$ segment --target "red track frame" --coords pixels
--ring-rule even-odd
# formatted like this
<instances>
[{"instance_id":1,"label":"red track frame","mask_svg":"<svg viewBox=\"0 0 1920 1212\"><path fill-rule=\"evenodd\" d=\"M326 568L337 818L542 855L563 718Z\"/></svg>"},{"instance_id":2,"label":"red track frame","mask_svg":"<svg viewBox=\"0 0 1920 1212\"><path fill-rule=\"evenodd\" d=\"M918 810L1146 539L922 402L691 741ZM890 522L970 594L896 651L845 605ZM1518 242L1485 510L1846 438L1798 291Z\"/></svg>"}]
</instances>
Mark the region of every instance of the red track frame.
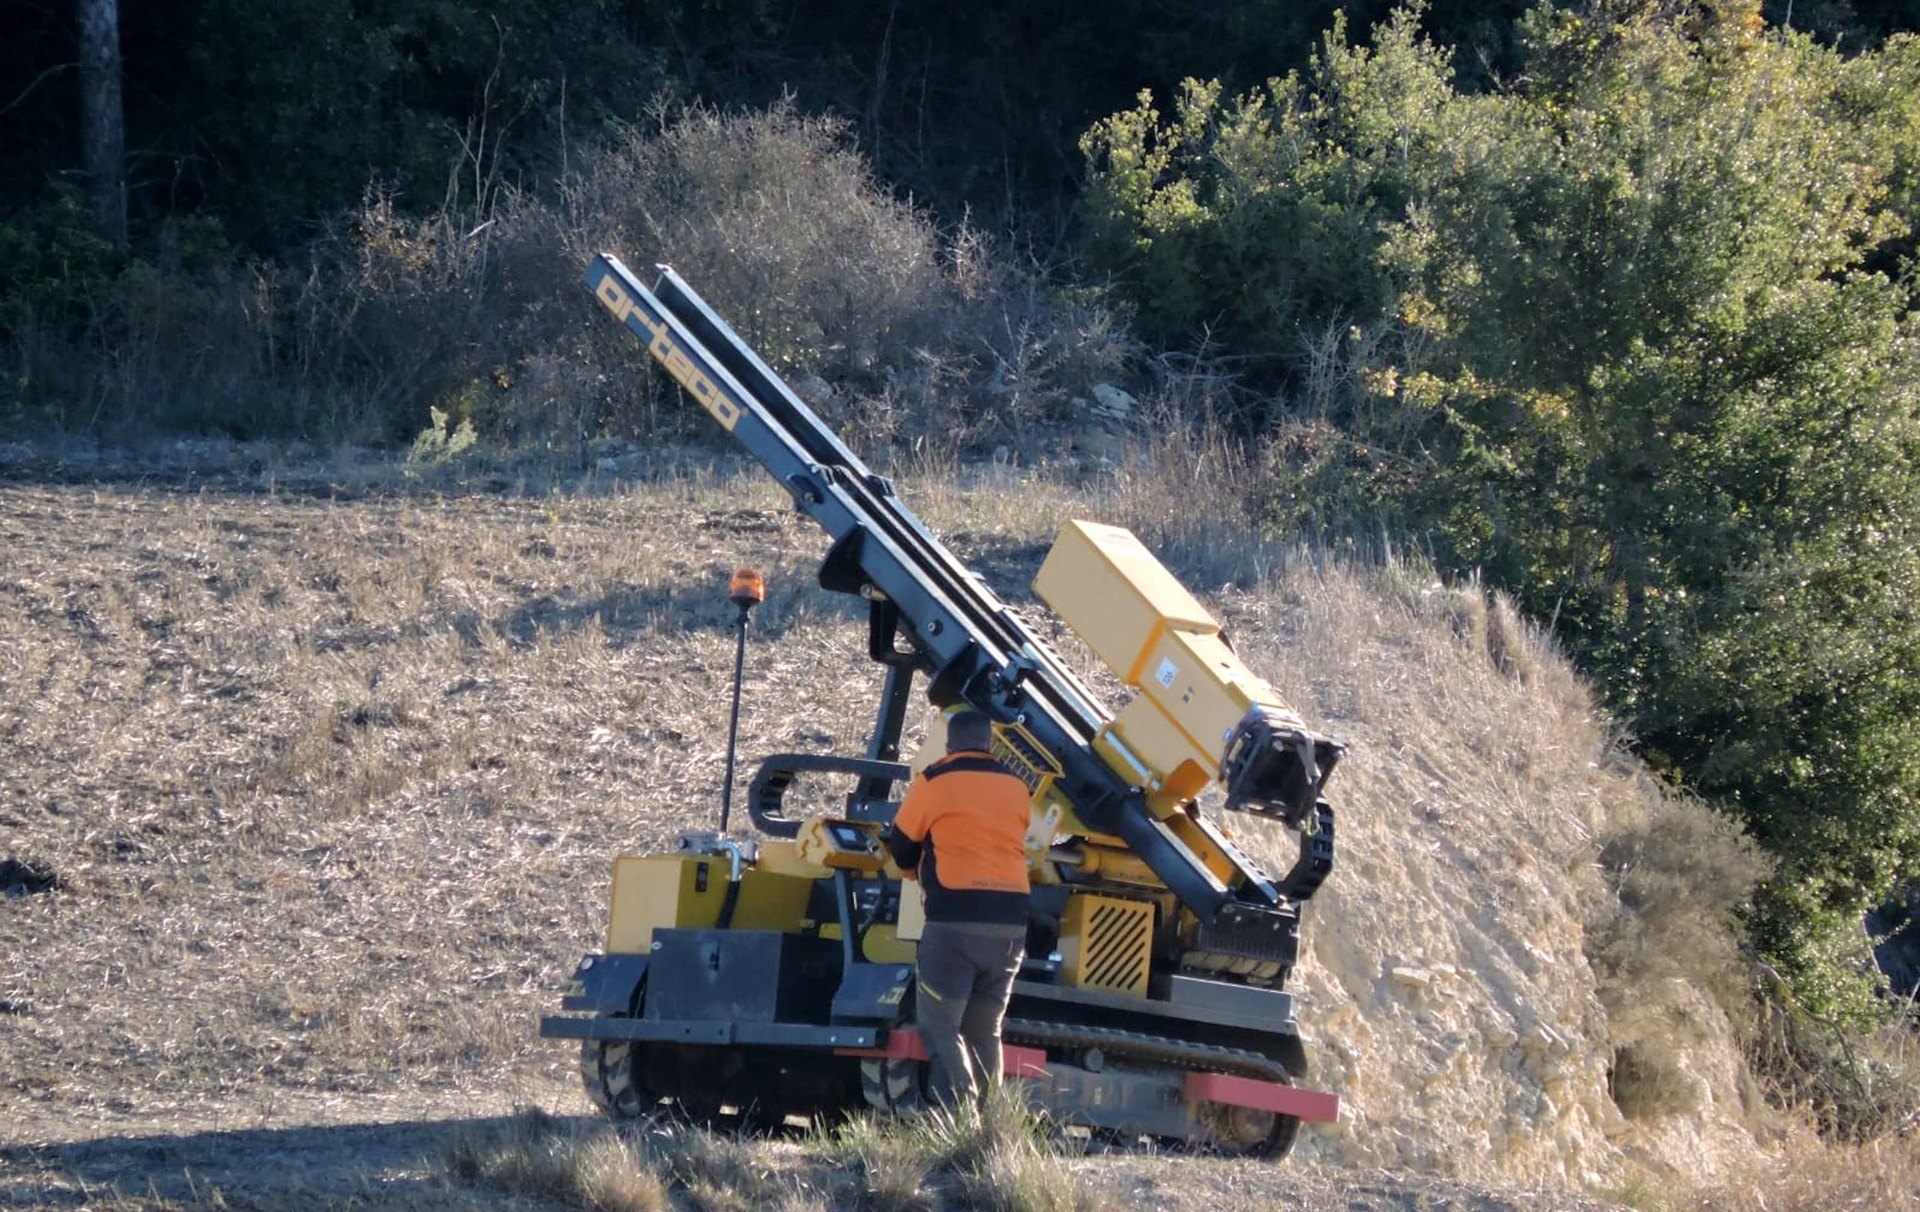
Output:
<instances>
[{"instance_id":1,"label":"red track frame","mask_svg":"<svg viewBox=\"0 0 1920 1212\"><path fill-rule=\"evenodd\" d=\"M1184 1088L1189 1099L1293 1116L1305 1122L1332 1122L1338 1120L1339 1099L1338 1095L1250 1077L1206 1072L1186 1072ZM851 1048L835 1049L836 1055L928 1061L931 1056L919 1032L908 1027L889 1030L884 1047L857 1049ZM1034 1078L1047 1076L1044 1050L1011 1044L1002 1045L1006 1075L1010 1077Z\"/></svg>"}]
</instances>

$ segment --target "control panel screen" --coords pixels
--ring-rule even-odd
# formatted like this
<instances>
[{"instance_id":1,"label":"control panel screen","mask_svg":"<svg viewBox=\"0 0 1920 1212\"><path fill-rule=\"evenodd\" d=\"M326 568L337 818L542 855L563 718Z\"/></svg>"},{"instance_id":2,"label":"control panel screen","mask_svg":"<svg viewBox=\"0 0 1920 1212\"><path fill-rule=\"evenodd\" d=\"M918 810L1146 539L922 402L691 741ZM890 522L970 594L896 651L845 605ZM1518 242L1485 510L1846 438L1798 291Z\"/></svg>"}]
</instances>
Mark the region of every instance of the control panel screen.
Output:
<instances>
[{"instance_id":1,"label":"control panel screen","mask_svg":"<svg viewBox=\"0 0 1920 1212\"><path fill-rule=\"evenodd\" d=\"M864 851L870 848L866 832L850 824L839 823L827 826L829 835L837 847L848 850Z\"/></svg>"}]
</instances>

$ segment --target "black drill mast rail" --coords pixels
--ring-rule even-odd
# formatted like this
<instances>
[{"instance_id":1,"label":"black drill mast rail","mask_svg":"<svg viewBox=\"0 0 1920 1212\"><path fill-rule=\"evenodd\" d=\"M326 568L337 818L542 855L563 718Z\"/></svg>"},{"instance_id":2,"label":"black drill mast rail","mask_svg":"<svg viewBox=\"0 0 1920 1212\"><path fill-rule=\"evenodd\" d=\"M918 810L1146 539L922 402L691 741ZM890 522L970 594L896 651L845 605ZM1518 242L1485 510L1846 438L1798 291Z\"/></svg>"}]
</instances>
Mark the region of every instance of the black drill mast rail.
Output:
<instances>
[{"instance_id":1,"label":"black drill mast rail","mask_svg":"<svg viewBox=\"0 0 1920 1212\"><path fill-rule=\"evenodd\" d=\"M1202 923L1223 927L1282 928L1297 912L1285 890L1233 852L1245 877L1228 886L1149 809L1141 792L1130 786L1099 757L1092 742L1112 715L1044 642L928 530L897 496L890 482L868 468L704 301L668 267L650 291L616 257L601 253L585 276L599 301L643 341L649 352L717 422L787 488L797 506L833 539L818 578L825 589L862 595L870 601L870 653L888 668L887 685L869 758L895 762L913 672L929 677L929 696L938 706L964 702L1003 724L1023 728L1060 767L1055 786L1088 827L1122 839ZM862 794L884 800L886 777L870 775ZM1330 849L1330 836L1302 849L1309 850Z\"/></svg>"}]
</instances>

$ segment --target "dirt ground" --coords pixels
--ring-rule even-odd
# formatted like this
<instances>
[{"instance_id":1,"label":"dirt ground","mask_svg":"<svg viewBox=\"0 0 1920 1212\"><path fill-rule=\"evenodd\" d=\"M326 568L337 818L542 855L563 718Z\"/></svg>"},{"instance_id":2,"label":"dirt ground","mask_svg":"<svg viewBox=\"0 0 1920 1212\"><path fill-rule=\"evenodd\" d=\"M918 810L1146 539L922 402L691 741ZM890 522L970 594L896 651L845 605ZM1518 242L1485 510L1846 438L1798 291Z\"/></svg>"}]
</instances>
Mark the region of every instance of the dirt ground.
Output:
<instances>
[{"instance_id":1,"label":"dirt ground","mask_svg":"<svg viewBox=\"0 0 1920 1212\"><path fill-rule=\"evenodd\" d=\"M318 1100L275 1093L161 1117L109 1116L80 1122L36 1115L13 1123L0 1153L0 1207L146 1209L202 1208L424 1210L542 1208L562 1205L456 1180L447 1158L460 1139L503 1129L529 1105L465 1090L454 1097L429 1091ZM1570 1192L1497 1189L1417 1175L1314 1170L1292 1165L1131 1152L1069 1157L1063 1164L1089 1184L1105 1204L1173 1212L1239 1212L1283 1208L1312 1212L1605 1212L1618 1206ZM807 1164L797 1143L775 1140L755 1146L770 1171L790 1171L803 1183ZM573 1109L553 1121L559 1130L592 1125L571 1090L554 1087L551 1102Z\"/></svg>"},{"instance_id":2,"label":"dirt ground","mask_svg":"<svg viewBox=\"0 0 1920 1212\"><path fill-rule=\"evenodd\" d=\"M459 1179L446 1159L453 1144L535 1107L563 1125L587 1122L569 1047L534 1032L577 955L595 946L608 858L658 846L711 811L732 653L723 578L736 562L758 562L779 587L808 585L818 538L764 486L693 482L642 493L556 495L389 490L261 464L164 472L0 454L0 1057L0 1207L534 1209L549 1203ZM1120 1206L1190 1210L1597 1210L1611 1206L1574 1192L1498 1190L1423 1175L1364 1173L1148 1153L1102 1153L1065 1162ZM876 683L845 607L798 588L758 617L754 677L743 748L859 747ZM768 1168L804 1168L797 1143L761 1144Z\"/></svg>"}]
</instances>

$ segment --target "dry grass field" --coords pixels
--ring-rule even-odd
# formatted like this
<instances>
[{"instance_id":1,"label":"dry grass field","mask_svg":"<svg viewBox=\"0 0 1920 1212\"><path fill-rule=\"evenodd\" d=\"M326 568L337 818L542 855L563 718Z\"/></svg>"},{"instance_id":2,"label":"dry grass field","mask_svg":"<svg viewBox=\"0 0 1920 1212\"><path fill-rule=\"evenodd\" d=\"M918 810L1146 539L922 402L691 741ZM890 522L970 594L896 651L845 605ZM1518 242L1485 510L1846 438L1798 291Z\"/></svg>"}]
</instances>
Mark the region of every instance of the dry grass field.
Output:
<instances>
[{"instance_id":1,"label":"dry grass field","mask_svg":"<svg viewBox=\"0 0 1920 1212\"><path fill-rule=\"evenodd\" d=\"M776 587L801 587L797 524L762 498L705 506L674 492L615 500L334 500L135 489L0 489L4 551L3 829L32 892L7 902L8 1087L79 1122L101 1114L171 1114L208 1097L268 1091L348 1097L427 1087L458 1091L483 1068L497 1079L554 1062L526 1028L599 925L598 888L613 853L658 846L715 813L733 647L722 586L736 559L764 563ZM755 745L820 746L857 740L865 683L855 644L817 603L785 592L757 619L762 687L838 651L846 674L756 697L749 733Z\"/></svg>"},{"instance_id":2,"label":"dry grass field","mask_svg":"<svg viewBox=\"0 0 1920 1212\"><path fill-rule=\"evenodd\" d=\"M937 1164L965 1142L797 1134L753 1144L667 1129L619 1138L588 1119L569 1049L534 1032L579 954L597 945L609 859L658 847L717 818L733 645L725 578L739 563L763 569L771 592L753 621L741 751L859 751L879 684L857 615L812 585L822 538L759 473L693 472L615 491L443 490L246 463L228 476L80 474L16 464L0 495L0 1207L180 1208L933 1207L996 1201L1027 1207L1580 1209L1603 1206L1585 1193L1492 1187L1438 1177L1137 1154L1070 1156L1016 1167L1000 1187L966 1186ZM1070 487L987 482L972 491L928 487L914 504L1002 593L1019 600L1057 521L1090 505ZM1154 541L1207 551L1260 594L1261 558L1233 523L1203 534L1177 499L1140 490L1104 511ZM1260 643L1267 611L1247 610L1234 625ZM885 1180L904 1151L926 1181ZM1017 1150L968 1153L1007 1165Z\"/></svg>"}]
</instances>

